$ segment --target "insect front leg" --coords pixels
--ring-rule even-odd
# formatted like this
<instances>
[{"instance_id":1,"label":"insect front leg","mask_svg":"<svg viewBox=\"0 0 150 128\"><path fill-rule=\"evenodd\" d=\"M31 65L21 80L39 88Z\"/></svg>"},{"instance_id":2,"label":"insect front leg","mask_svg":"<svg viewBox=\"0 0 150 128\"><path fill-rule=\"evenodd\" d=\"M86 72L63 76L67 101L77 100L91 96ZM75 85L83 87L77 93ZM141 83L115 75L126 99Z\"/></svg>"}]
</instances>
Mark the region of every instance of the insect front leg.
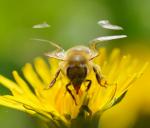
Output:
<instances>
[{"instance_id":1,"label":"insect front leg","mask_svg":"<svg viewBox=\"0 0 150 128\"><path fill-rule=\"evenodd\" d=\"M77 104L76 100L74 96L69 88L69 87L71 84L71 82L66 85L66 89L73 99L75 103L76 106Z\"/></svg>"},{"instance_id":2,"label":"insect front leg","mask_svg":"<svg viewBox=\"0 0 150 128\"><path fill-rule=\"evenodd\" d=\"M95 74L97 81L98 82L100 86L105 87L107 86L105 85L108 85L107 81L105 80L103 84L102 81L103 79L104 81L104 77L103 77L99 66L95 65L93 66L93 70Z\"/></svg>"},{"instance_id":3,"label":"insect front leg","mask_svg":"<svg viewBox=\"0 0 150 128\"><path fill-rule=\"evenodd\" d=\"M59 75L61 71L61 69L58 69L53 80L50 82L49 88L50 88L55 84L56 80Z\"/></svg>"},{"instance_id":4,"label":"insect front leg","mask_svg":"<svg viewBox=\"0 0 150 128\"><path fill-rule=\"evenodd\" d=\"M84 81L89 83L88 84L86 90L87 91L90 89L92 81L90 80L86 80Z\"/></svg>"}]
</instances>

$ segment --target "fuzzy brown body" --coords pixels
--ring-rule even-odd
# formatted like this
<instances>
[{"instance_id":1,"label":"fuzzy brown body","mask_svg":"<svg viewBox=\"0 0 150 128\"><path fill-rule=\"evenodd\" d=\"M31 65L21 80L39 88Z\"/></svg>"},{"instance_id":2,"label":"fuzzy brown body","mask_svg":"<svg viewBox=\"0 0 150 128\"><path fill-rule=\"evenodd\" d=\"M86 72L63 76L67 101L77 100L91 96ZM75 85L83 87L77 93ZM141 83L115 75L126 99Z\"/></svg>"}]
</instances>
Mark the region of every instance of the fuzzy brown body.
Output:
<instances>
[{"instance_id":1,"label":"fuzzy brown body","mask_svg":"<svg viewBox=\"0 0 150 128\"><path fill-rule=\"evenodd\" d=\"M88 52L88 49L84 51L84 50L82 49L86 47L74 47L68 51L68 55L66 59L67 59L66 64L66 76L69 78L70 82L73 86L76 91L76 94L78 94L82 83L86 80L86 77L89 71L88 66L89 63L87 53L85 52Z\"/></svg>"},{"instance_id":2,"label":"fuzzy brown body","mask_svg":"<svg viewBox=\"0 0 150 128\"><path fill-rule=\"evenodd\" d=\"M60 67L55 76L53 80L51 81L50 86L51 87L53 86L56 81L56 79L61 71L68 79L69 81L70 82L66 84L66 89L71 96L75 102L76 106L77 105L75 97L69 87L69 86L73 85L74 88L76 92L76 94L79 94L79 91L81 86L83 82L87 82L87 87L86 91L88 91L89 90L92 83L92 81L88 79L87 78L87 74L88 76L89 72L93 70L95 74L97 80L100 85L101 85L101 75L100 71L92 61L92 59L98 54L94 54L88 47L82 46L77 46L68 50L65 54L66 54L64 59L65 60L60 63Z\"/></svg>"},{"instance_id":3,"label":"fuzzy brown body","mask_svg":"<svg viewBox=\"0 0 150 128\"><path fill-rule=\"evenodd\" d=\"M76 94L78 94L81 84L84 82L87 75L87 66L84 64L80 64L78 65L70 65L67 69L67 77L70 79L71 83L74 87L76 91Z\"/></svg>"}]
</instances>

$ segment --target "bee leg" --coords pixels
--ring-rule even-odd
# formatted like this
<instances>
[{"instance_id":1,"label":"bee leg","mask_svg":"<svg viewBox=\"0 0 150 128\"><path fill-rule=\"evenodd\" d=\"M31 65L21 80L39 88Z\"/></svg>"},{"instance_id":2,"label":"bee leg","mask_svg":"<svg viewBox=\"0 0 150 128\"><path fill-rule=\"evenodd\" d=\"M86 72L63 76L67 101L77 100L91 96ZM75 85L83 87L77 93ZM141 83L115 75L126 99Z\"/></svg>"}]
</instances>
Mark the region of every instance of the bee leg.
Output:
<instances>
[{"instance_id":1,"label":"bee leg","mask_svg":"<svg viewBox=\"0 0 150 128\"><path fill-rule=\"evenodd\" d=\"M54 78L50 83L49 88L50 88L55 84L56 80L60 73L61 69L59 69L56 73Z\"/></svg>"},{"instance_id":2,"label":"bee leg","mask_svg":"<svg viewBox=\"0 0 150 128\"><path fill-rule=\"evenodd\" d=\"M104 83L102 83L102 79L104 79L100 72L100 68L99 70L96 66L93 66L93 70L96 76L97 82L98 82L100 86L105 87L107 87L105 86L109 84L107 82L106 79Z\"/></svg>"},{"instance_id":3,"label":"bee leg","mask_svg":"<svg viewBox=\"0 0 150 128\"><path fill-rule=\"evenodd\" d=\"M77 104L76 100L74 96L69 88L69 87L71 84L71 82L66 85L66 89L73 99L75 103L76 106Z\"/></svg>"},{"instance_id":4,"label":"bee leg","mask_svg":"<svg viewBox=\"0 0 150 128\"><path fill-rule=\"evenodd\" d=\"M91 80L87 80L84 82L88 82L88 84L86 90L87 91L90 89L92 81Z\"/></svg>"}]
</instances>

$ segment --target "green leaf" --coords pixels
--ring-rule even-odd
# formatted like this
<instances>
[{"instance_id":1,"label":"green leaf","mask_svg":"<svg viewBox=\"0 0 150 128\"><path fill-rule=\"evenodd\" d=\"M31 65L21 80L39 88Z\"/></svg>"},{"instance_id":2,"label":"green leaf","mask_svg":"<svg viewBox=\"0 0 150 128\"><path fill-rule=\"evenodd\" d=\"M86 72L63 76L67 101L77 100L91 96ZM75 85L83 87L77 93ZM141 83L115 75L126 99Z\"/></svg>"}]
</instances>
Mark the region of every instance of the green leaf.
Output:
<instances>
[{"instance_id":1,"label":"green leaf","mask_svg":"<svg viewBox=\"0 0 150 128\"><path fill-rule=\"evenodd\" d=\"M101 113L100 111L96 112L93 116L92 113L92 111L90 109L87 105L83 105L82 107L81 105L80 111L76 119L73 119L71 123L71 127L69 128L99 128L99 122L101 114Z\"/></svg>"},{"instance_id":2,"label":"green leaf","mask_svg":"<svg viewBox=\"0 0 150 128\"><path fill-rule=\"evenodd\" d=\"M86 117L84 116L90 115L88 116L92 115L92 111L90 109L87 105L82 105L80 109L80 111L78 115L79 116Z\"/></svg>"},{"instance_id":3,"label":"green leaf","mask_svg":"<svg viewBox=\"0 0 150 128\"><path fill-rule=\"evenodd\" d=\"M128 90L126 91L122 94L116 99L115 100L112 106L113 106L121 102L122 100L126 95Z\"/></svg>"},{"instance_id":4,"label":"green leaf","mask_svg":"<svg viewBox=\"0 0 150 128\"><path fill-rule=\"evenodd\" d=\"M101 111L97 111L92 117L90 124L90 128L100 128L100 120L101 116L103 113L103 111L99 110Z\"/></svg>"},{"instance_id":5,"label":"green leaf","mask_svg":"<svg viewBox=\"0 0 150 128\"><path fill-rule=\"evenodd\" d=\"M66 120L70 121L71 119L71 115L69 114L65 114L64 116Z\"/></svg>"}]
</instances>

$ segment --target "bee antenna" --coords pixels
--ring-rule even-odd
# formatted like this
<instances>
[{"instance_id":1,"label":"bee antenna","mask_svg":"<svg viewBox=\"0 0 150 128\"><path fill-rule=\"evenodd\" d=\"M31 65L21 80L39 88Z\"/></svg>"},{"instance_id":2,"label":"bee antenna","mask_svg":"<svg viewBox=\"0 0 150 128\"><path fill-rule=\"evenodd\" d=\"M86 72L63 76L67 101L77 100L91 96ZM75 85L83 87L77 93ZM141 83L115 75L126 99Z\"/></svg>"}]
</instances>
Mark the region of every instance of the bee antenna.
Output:
<instances>
[{"instance_id":1,"label":"bee antenna","mask_svg":"<svg viewBox=\"0 0 150 128\"><path fill-rule=\"evenodd\" d=\"M46 42L50 44L58 49L58 51L64 51L64 49L62 47L55 43L51 41L43 39L34 38L32 39L31 40L43 42Z\"/></svg>"}]
</instances>

